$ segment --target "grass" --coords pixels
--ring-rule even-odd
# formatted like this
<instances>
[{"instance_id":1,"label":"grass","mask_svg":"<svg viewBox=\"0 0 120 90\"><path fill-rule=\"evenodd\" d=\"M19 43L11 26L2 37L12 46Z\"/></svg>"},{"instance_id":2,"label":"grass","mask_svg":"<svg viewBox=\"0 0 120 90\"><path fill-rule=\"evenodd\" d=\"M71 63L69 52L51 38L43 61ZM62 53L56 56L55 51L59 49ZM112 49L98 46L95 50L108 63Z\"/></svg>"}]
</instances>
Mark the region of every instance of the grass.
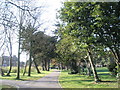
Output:
<instances>
[{"instance_id":1,"label":"grass","mask_svg":"<svg viewBox=\"0 0 120 90\"><path fill-rule=\"evenodd\" d=\"M0 85L0 90L16 90L18 89L14 87L9 85Z\"/></svg>"},{"instance_id":2,"label":"grass","mask_svg":"<svg viewBox=\"0 0 120 90\"><path fill-rule=\"evenodd\" d=\"M97 68L97 72L98 72L100 79L104 82L95 83L94 80L93 76L90 77L86 75L72 74L68 74L68 72L66 71L62 71L60 76L59 79L60 83L63 89L64 88L118 88L118 86L116 78L110 75L109 70L108 72L107 68L103 67L105 68Z\"/></svg>"},{"instance_id":3,"label":"grass","mask_svg":"<svg viewBox=\"0 0 120 90\"><path fill-rule=\"evenodd\" d=\"M22 73L20 73L20 79L16 79L16 75L18 74L15 73L11 73L10 75L12 76L5 76L1 77L1 79L14 80L19 80L23 81L30 80L35 80L39 79L52 72L53 71L41 71L41 73L39 74L35 72L31 72L31 76L27 76L27 72L25 76L22 75ZM6 73L5 72L5 74L6 74Z\"/></svg>"}]
</instances>

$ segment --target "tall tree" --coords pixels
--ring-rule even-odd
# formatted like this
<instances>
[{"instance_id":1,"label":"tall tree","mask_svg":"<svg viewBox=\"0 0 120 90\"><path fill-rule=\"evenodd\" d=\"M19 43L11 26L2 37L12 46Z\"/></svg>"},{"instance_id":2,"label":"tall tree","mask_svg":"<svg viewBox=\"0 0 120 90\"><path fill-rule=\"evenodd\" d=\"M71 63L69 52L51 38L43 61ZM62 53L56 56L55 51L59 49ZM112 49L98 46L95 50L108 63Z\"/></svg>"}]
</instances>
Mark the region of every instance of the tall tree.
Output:
<instances>
[{"instance_id":1,"label":"tall tree","mask_svg":"<svg viewBox=\"0 0 120 90\"><path fill-rule=\"evenodd\" d=\"M78 2L66 2L65 1L64 6L59 12L60 12L60 17L59 15L60 21L61 19L63 23L67 23L65 24L63 24L63 29L61 30L62 34L63 35L67 35L65 36L69 35L73 36L77 38L79 38L79 43L80 47L86 49L86 50L88 53L90 63L91 63L93 73L95 82L101 81L100 80L96 72L95 66L93 62L92 55L90 55L91 50L88 52L89 47L90 49L94 44L93 40L94 42L97 38L94 35L93 29L92 27L93 23L93 19L95 18L91 17L91 14L90 14L94 7L94 5L97 3L93 3L85 2L84 3Z\"/></svg>"},{"instance_id":2,"label":"tall tree","mask_svg":"<svg viewBox=\"0 0 120 90\"><path fill-rule=\"evenodd\" d=\"M94 18L94 28L96 36L100 38L98 39L97 43L101 43L99 44L104 45L111 50L113 54L116 59L116 63L118 67L118 78L120 78L120 52L120 34L119 36L120 30L119 31L120 27L120 2L103 2L105 3L100 3L96 5L96 8L94 8L94 13L93 11L92 15ZM98 13L97 15L95 14ZM118 81L120 81L119 79Z\"/></svg>"},{"instance_id":3,"label":"tall tree","mask_svg":"<svg viewBox=\"0 0 120 90\"><path fill-rule=\"evenodd\" d=\"M80 39L79 40L80 46L84 47L87 50L88 54L89 60L91 63L91 64L95 79L96 82L100 80L99 79L96 72L94 63L93 62L91 54L92 50L90 49L94 49L98 45L102 45L107 47L104 48L109 48L113 53L116 59L116 63L118 64L118 71L119 69L119 59L120 53L119 55L120 46L119 27L120 22L119 24L120 17L119 16L120 12L119 9L120 2L116 2L112 3L108 2L81 2L65 2L63 8L59 11L60 15L59 17L60 19L63 23L63 28L59 30L59 31L62 36L67 35L65 36L70 35Z\"/></svg>"},{"instance_id":4,"label":"tall tree","mask_svg":"<svg viewBox=\"0 0 120 90\"><path fill-rule=\"evenodd\" d=\"M17 31L18 39L18 68L17 79L21 78L20 77L20 62L21 46L21 40L22 42L21 34L23 29L25 28L22 28L26 25L27 26L30 22L31 24L34 28L39 28L41 25L41 23L39 23L38 19L40 20L41 11L42 5L41 6L37 6L33 7L31 3L33 3L32 1L28 2L30 1L16 0L2 0L4 1L0 2L2 7L1 6L1 12L4 16L5 15L7 14L3 14L3 12L4 12L9 13L13 16L10 18L3 18L1 15L1 21L6 22L10 23L9 24L9 26L11 26L15 31L16 29L15 34ZM4 5L8 8L7 9L3 7ZM13 9L14 7L15 11ZM2 11L2 9L3 11L2 13ZM8 15L9 17L9 14Z\"/></svg>"}]
</instances>

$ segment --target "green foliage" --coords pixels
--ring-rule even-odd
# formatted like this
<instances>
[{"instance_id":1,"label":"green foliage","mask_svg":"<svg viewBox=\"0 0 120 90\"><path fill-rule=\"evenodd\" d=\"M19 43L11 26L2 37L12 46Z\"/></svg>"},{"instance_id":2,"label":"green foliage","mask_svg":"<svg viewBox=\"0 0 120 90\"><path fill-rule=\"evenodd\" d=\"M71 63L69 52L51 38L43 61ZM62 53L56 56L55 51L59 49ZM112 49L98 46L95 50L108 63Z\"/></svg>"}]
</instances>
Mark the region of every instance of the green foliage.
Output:
<instances>
[{"instance_id":1,"label":"green foliage","mask_svg":"<svg viewBox=\"0 0 120 90\"><path fill-rule=\"evenodd\" d=\"M38 64L40 64L42 60L49 59L53 58L55 54L54 52L55 48L56 38L54 37L49 36L45 34L43 33L45 32L39 31L38 31L33 27L30 25L27 26L22 29L24 29L22 33L22 50L27 52L31 53L31 55L35 60Z\"/></svg>"},{"instance_id":2,"label":"green foliage","mask_svg":"<svg viewBox=\"0 0 120 90\"><path fill-rule=\"evenodd\" d=\"M114 62L111 63L107 65L109 66L107 66L109 71L110 71L112 75L116 76L117 74L117 67L116 69L117 64Z\"/></svg>"},{"instance_id":3,"label":"green foliage","mask_svg":"<svg viewBox=\"0 0 120 90\"><path fill-rule=\"evenodd\" d=\"M119 40L120 36L119 34L120 32L119 28L120 29L119 25L120 17L119 18L120 10L119 12L120 7L119 6L120 2L113 2L115 3L107 2L65 2L59 12L59 16L58 16L61 21L60 22L58 25L58 29L57 34L60 39L58 43L59 44L57 47L57 52L59 55L60 58L61 56L64 62L69 61L67 62L71 61L69 59L74 57L74 55L76 56L75 58L79 56L76 55L75 54L79 51L80 52L79 55L80 53L83 59L87 51L84 51L88 48L91 48L91 52L96 55L94 55L94 59L100 55L102 58L105 53L110 51L110 49L116 58L118 63L120 60L120 38ZM72 37L72 39L68 39L71 37ZM82 54L82 51L83 53L85 54ZM107 49L109 50L104 50ZM75 52L73 51L76 50ZM73 56L73 52L74 54ZM81 59L80 57L79 59ZM73 47L75 48L72 48ZM73 57L70 57L71 56Z\"/></svg>"}]
</instances>

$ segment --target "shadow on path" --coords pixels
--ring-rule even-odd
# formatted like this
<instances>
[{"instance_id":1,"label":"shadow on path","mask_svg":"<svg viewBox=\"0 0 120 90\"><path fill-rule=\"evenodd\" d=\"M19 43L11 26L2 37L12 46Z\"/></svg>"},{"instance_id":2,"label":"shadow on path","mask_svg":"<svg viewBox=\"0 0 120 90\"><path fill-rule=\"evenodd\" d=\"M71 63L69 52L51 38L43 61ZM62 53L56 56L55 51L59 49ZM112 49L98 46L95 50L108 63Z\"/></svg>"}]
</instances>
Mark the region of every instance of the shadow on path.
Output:
<instances>
[{"instance_id":1,"label":"shadow on path","mask_svg":"<svg viewBox=\"0 0 120 90\"><path fill-rule=\"evenodd\" d=\"M23 81L9 80L0 80L0 84L1 83L4 85L10 85L19 87L20 90L22 89L20 88L56 88L61 89L61 87L59 83L58 78L60 74L60 71L56 70L52 72L44 77L37 80L29 81Z\"/></svg>"}]
</instances>

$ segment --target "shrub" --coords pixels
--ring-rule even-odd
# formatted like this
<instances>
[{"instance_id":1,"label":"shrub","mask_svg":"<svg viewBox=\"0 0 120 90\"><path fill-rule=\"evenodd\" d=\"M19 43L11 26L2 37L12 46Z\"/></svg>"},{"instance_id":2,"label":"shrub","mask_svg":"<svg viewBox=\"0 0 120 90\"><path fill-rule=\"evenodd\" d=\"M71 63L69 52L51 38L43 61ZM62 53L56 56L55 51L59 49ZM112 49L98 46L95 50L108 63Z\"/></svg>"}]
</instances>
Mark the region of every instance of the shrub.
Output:
<instances>
[{"instance_id":1,"label":"shrub","mask_svg":"<svg viewBox=\"0 0 120 90\"><path fill-rule=\"evenodd\" d=\"M7 73L8 69L6 68L2 68L2 71L5 73Z\"/></svg>"},{"instance_id":2,"label":"shrub","mask_svg":"<svg viewBox=\"0 0 120 90\"><path fill-rule=\"evenodd\" d=\"M107 65L109 71L110 71L112 75L117 75L117 67L116 69L117 64L114 62L109 64L108 63L108 67Z\"/></svg>"},{"instance_id":3,"label":"shrub","mask_svg":"<svg viewBox=\"0 0 120 90\"><path fill-rule=\"evenodd\" d=\"M11 73L17 73L17 67L12 67Z\"/></svg>"}]
</instances>

